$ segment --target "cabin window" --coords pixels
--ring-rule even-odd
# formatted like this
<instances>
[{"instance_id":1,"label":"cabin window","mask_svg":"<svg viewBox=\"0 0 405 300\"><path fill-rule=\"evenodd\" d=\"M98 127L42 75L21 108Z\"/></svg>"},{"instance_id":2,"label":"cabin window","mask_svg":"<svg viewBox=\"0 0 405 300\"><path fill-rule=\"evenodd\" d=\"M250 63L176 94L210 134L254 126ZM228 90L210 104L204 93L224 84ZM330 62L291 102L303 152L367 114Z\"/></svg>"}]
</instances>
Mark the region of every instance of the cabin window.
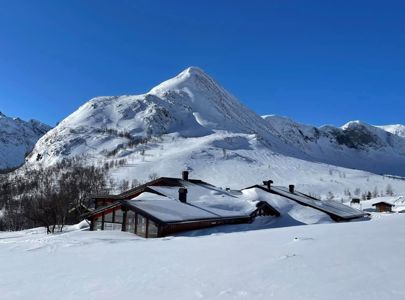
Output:
<instances>
[{"instance_id":1,"label":"cabin window","mask_svg":"<svg viewBox=\"0 0 405 300\"><path fill-rule=\"evenodd\" d=\"M105 214L104 217L104 222L112 222L113 213L112 211L110 212Z\"/></svg>"},{"instance_id":2,"label":"cabin window","mask_svg":"<svg viewBox=\"0 0 405 300\"><path fill-rule=\"evenodd\" d=\"M149 219L148 230L148 237L153 238L158 237L158 228L156 223L150 220Z\"/></svg>"},{"instance_id":3,"label":"cabin window","mask_svg":"<svg viewBox=\"0 0 405 300\"><path fill-rule=\"evenodd\" d=\"M129 210L130 211L127 211L126 229L127 232L131 232L134 233L135 231L135 214L134 212Z\"/></svg>"},{"instance_id":4,"label":"cabin window","mask_svg":"<svg viewBox=\"0 0 405 300\"><path fill-rule=\"evenodd\" d=\"M106 223L105 221L104 226L104 230L109 231L113 230L113 225L112 227L113 223L106 222L108 223Z\"/></svg>"},{"instance_id":5,"label":"cabin window","mask_svg":"<svg viewBox=\"0 0 405 300\"><path fill-rule=\"evenodd\" d=\"M119 210L110 211L110 212L104 214L104 226L99 228L101 229L99 230L104 230L111 231L111 230L115 231L122 230L122 212L119 208ZM101 224L101 220L100 218L100 222Z\"/></svg>"},{"instance_id":6,"label":"cabin window","mask_svg":"<svg viewBox=\"0 0 405 300\"><path fill-rule=\"evenodd\" d=\"M120 209L118 209L114 211L115 215L114 216L114 223L122 223L123 219L123 211Z\"/></svg>"},{"instance_id":7,"label":"cabin window","mask_svg":"<svg viewBox=\"0 0 405 300\"><path fill-rule=\"evenodd\" d=\"M137 221L136 234L143 237L146 237L146 231L147 219L143 216L139 214L137 216Z\"/></svg>"},{"instance_id":8,"label":"cabin window","mask_svg":"<svg viewBox=\"0 0 405 300\"><path fill-rule=\"evenodd\" d=\"M122 224L118 223L111 223L112 227L112 229L110 230L117 231L121 231L122 229Z\"/></svg>"},{"instance_id":9,"label":"cabin window","mask_svg":"<svg viewBox=\"0 0 405 300\"><path fill-rule=\"evenodd\" d=\"M96 218L94 221L94 225L93 230L97 231L98 230L102 230L102 219L100 218Z\"/></svg>"}]
</instances>

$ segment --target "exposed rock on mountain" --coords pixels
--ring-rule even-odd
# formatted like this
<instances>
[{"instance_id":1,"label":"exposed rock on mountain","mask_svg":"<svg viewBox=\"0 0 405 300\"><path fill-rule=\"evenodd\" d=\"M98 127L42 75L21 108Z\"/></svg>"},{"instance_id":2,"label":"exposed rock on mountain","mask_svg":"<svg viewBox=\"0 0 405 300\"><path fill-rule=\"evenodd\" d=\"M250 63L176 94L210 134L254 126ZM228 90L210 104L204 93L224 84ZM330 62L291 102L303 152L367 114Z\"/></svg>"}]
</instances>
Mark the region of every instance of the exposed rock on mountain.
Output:
<instances>
[{"instance_id":1,"label":"exposed rock on mountain","mask_svg":"<svg viewBox=\"0 0 405 300\"><path fill-rule=\"evenodd\" d=\"M38 139L44 135L51 127L35 120L24 121L18 118L10 118L0 112L0 169L5 169L14 168L24 163L24 158L33 148Z\"/></svg>"}]
</instances>

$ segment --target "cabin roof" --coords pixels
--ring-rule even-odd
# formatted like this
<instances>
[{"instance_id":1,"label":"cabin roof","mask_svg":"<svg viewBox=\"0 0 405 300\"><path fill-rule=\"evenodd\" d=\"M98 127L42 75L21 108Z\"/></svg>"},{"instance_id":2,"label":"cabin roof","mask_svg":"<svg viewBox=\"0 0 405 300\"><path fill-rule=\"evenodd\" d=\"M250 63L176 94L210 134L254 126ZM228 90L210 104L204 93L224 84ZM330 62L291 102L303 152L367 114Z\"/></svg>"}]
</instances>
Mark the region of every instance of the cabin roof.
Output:
<instances>
[{"instance_id":1,"label":"cabin roof","mask_svg":"<svg viewBox=\"0 0 405 300\"><path fill-rule=\"evenodd\" d=\"M95 195L91 197L94 199L103 199L120 200L124 200L131 199L132 197L144 192L150 192L150 186L172 186L183 187L185 183L201 184L214 187L210 184L201 180L194 179L184 180L179 178L165 177L161 177L156 179L128 190L121 193L117 195L105 195L107 194L99 195Z\"/></svg>"},{"instance_id":2,"label":"cabin roof","mask_svg":"<svg viewBox=\"0 0 405 300\"><path fill-rule=\"evenodd\" d=\"M215 219L219 218L219 216L191 205L183 203L179 201L167 200L127 200L126 204L130 207L136 208L153 216L163 222L167 223L184 221L204 219Z\"/></svg>"},{"instance_id":3,"label":"cabin roof","mask_svg":"<svg viewBox=\"0 0 405 300\"><path fill-rule=\"evenodd\" d=\"M187 204L192 205L201 209L206 210L220 217L230 217L243 215L247 215L254 211L256 208L257 201L249 201L244 198L236 196L227 191L221 189L211 185L201 184L196 184L189 182L184 182L183 187L187 189ZM158 186L160 187L150 187L155 191L171 199L178 199L178 187Z\"/></svg>"},{"instance_id":4,"label":"cabin roof","mask_svg":"<svg viewBox=\"0 0 405 300\"><path fill-rule=\"evenodd\" d=\"M387 205L392 207L396 205L393 204L385 201L379 201L381 202L377 202L371 205L374 206L380 205L382 204Z\"/></svg>"},{"instance_id":5,"label":"cabin roof","mask_svg":"<svg viewBox=\"0 0 405 300\"><path fill-rule=\"evenodd\" d=\"M187 202L183 203L178 200L178 186L148 186L153 192L145 192L125 202L128 205L141 210L155 217L164 222L175 222L202 219L237 218L249 217L257 208L258 201L249 201L246 199L234 196L228 192L209 184L201 183L197 184L190 182L182 182L182 187L187 188Z\"/></svg>"},{"instance_id":6,"label":"cabin roof","mask_svg":"<svg viewBox=\"0 0 405 300\"><path fill-rule=\"evenodd\" d=\"M152 186L165 186L182 187L187 183L200 184L211 185L201 180L190 179L188 180L187 181L179 178L165 177L161 177L159 178L151 181L134 188L124 192L118 195L119 198L124 199L128 198L132 195L137 194L139 190L140 191L150 188Z\"/></svg>"},{"instance_id":7,"label":"cabin roof","mask_svg":"<svg viewBox=\"0 0 405 300\"><path fill-rule=\"evenodd\" d=\"M295 190L292 194L287 187L271 186L270 193L276 194L287 198L295 201L300 204L308 206L319 210L326 213L331 216L346 220L362 217L368 214L362 211L343 204L333 200L320 200L313 197L300 192ZM249 188L256 187L269 192L266 185L257 185Z\"/></svg>"}]
</instances>

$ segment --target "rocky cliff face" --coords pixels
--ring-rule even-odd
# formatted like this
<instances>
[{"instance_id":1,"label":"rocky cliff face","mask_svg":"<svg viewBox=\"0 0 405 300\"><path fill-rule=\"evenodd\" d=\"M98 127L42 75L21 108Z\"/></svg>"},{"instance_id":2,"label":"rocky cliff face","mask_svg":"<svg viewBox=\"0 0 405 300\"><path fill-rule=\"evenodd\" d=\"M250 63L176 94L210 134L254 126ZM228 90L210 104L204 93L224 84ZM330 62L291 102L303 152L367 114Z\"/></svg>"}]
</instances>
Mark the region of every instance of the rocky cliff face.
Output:
<instances>
[{"instance_id":1,"label":"rocky cliff face","mask_svg":"<svg viewBox=\"0 0 405 300\"><path fill-rule=\"evenodd\" d=\"M18 118L10 118L0 112L0 169L14 168L24 163L25 156L30 153L38 139L44 135L51 127L35 120L24 121Z\"/></svg>"},{"instance_id":2,"label":"rocky cliff face","mask_svg":"<svg viewBox=\"0 0 405 300\"><path fill-rule=\"evenodd\" d=\"M276 135L292 146L300 149L314 160L341 166L366 170L378 173L384 173L405 174L405 138L399 134L395 134L391 132L384 127L373 126L359 121L352 121L341 127L328 126L317 127L301 124L287 118L272 115L262 117L277 131Z\"/></svg>"}]
</instances>

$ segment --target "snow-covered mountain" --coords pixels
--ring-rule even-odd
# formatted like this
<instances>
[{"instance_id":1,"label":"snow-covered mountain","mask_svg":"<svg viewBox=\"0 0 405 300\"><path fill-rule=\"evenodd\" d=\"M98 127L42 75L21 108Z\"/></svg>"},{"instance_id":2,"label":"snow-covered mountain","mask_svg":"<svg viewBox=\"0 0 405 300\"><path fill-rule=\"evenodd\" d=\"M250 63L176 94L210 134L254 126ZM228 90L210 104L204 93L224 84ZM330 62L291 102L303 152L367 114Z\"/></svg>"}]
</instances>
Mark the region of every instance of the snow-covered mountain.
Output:
<instances>
[{"instance_id":1,"label":"snow-covered mountain","mask_svg":"<svg viewBox=\"0 0 405 300\"><path fill-rule=\"evenodd\" d=\"M389 126L383 126L379 127L370 125L360 121L352 121L339 128L328 125L319 128L298 123L288 118L272 115L262 116L276 132L276 134L287 143L301 150L314 160L344 167L360 169L382 174L386 174L405 175L405 133L403 136L401 131L404 127L397 126L393 127Z\"/></svg>"},{"instance_id":2,"label":"snow-covered mountain","mask_svg":"<svg viewBox=\"0 0 405 300\"><path fill-rule=\"evenodd\" d=\"M382 129L386 131L399 136L405 138L405 125L397 124L393 125L389 125L375 126Z\"/></svg>"},{"instance_id":3,"label":"snow-covered mountain","mask_svg":"<svg viewBox=\"0 0 405 300\"><path fill-rule=\"evenodd\" d=\"M14 168L24 163L24 158L33 148L38 139L44 135L51 127L35 120L24 121L18 118L10 118L0 112L0 169Z\"/></svg>"},{"instance_id":4,"label":"snow-covered mountain","mask_svg":"<svg viewBox=\"0 0 405 300\"><path fill-rule=\"evenodd\" d=\"M201 70L193 67L187 69L175 77L164 82L145 94L132 96L98 97L90 100L65 119L56 127L41 138L30 157L29 162L40 161L46 165L51 164L64 158L85 154L92 157L96 157L114 152L124 152L128 155L129 146L135 144L144 138L173 134L182 138L199 137L208 136L220 131L253 135L262 140L275 150L293 151L292 147L287 146L279 139L272 134L266 121L243 105L216 82Z\"/></svg>"},{"instance_id":5,"label":"snow-covered mountain","mask_svg":"<svg viewBox=\"0 0 405 300\"><path fill-rule=\"evenodd\" d=\"M355 168L376 172L405 175L404 152L405 146L403 138L380 129L360 122L352 122L341 128L327 126L320 128L298 124L286 118L273 116L261 117L242 104L202 70L193 67L185 70L175 77L160 84L145 94L94 98L87 102L39 140L31 154L27 158L26 168L42 165L47 166L68 158L79 157L91 164L108 165L112 176L117 179L147 179L149 175L178 176L180 171L186 169L193 171L193 176L219 185L239 188L260 182L266 178L271 178L279 184L294 183L300 185L301 190L326 194L331 190L342 194L347 187L381 191L390 183L396 191L405 191L405 181L386 179L363 171L351 170ZM343 166L350 169L336 167Z\"/></svg>"}]
</instances>

